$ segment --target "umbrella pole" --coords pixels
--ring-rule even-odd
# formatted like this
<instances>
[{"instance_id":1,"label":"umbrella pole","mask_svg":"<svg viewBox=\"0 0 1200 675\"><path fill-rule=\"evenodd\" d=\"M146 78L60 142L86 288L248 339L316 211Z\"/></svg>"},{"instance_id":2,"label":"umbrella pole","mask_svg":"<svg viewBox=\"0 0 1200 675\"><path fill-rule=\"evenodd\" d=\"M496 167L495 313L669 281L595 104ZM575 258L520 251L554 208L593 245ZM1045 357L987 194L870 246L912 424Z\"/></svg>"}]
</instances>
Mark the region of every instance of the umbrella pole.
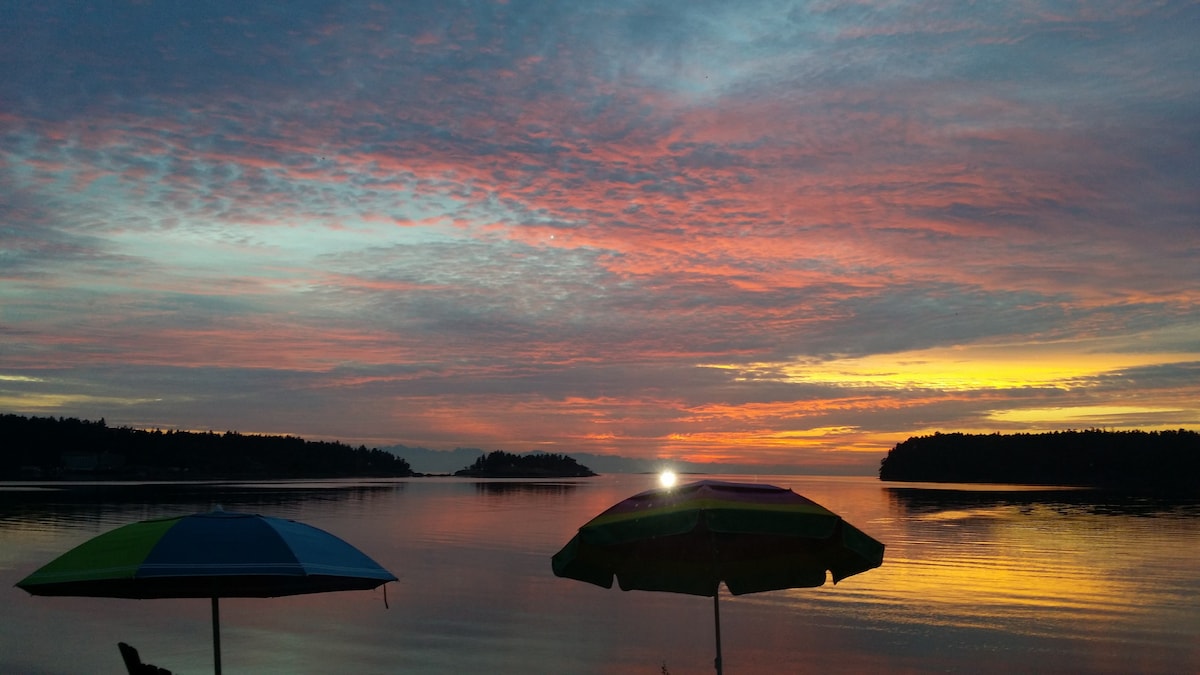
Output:
<instances>
[{"instance_id":1,"label":"umbrella pole","mask_svg":"<svg viewBox=\"0 0 1200 675\"><path fill-rule=\"evenodd\" d=\"M213 645L214 655L214 671L215 675L221 675L220 637L219 624L219 601L217 596L211 597L212 617Z\"/></svg>"},{"instance_id":2,"label":"umbrella pole","mask_svg":"<svg viewBox=\"0 0 1200 675\"><path fill-rule=\"evenodd\" d=\"M719 584L714 594L714 617L716 645L716 657L714 663L717 675L723 675L723 670L721 644L720 619L719 610Z\"/></svg>"}]
</instances>

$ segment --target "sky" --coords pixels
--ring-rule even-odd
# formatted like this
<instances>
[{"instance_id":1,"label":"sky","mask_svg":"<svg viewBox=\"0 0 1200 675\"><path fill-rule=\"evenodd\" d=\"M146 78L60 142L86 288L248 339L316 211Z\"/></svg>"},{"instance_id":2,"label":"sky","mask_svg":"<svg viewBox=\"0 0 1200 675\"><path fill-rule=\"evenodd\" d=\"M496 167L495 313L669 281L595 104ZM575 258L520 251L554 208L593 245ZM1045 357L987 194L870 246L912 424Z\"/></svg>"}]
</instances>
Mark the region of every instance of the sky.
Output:
<instances>
[{"instance_id":1,"label":"sky","mask_svg":"<svg viewBox=\"0 0 1200 675\"><path fill-rule=\"evenodd\" d=\"M932 432L1009 433L1081 429L1200 429L1200 3L1179 1L830 1L372 2L291 0L287 3L11 0L0 5L0 413L104 419L110 426L289 435L357 444L587 453L871 473L895 443Z\"/></svg>"}]
</instances>

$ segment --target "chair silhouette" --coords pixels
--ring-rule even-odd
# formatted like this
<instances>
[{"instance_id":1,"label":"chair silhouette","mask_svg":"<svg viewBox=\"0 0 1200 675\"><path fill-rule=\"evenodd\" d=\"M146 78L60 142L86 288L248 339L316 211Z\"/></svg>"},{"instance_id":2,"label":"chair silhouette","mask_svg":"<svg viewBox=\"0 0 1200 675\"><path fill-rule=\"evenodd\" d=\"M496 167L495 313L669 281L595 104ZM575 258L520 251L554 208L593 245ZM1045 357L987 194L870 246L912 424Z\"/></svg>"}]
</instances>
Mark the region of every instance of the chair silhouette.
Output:
<instances>
[{"instance_id":1,"label":"chair silhouette","mask_svg":"<svg viewBox=\"0 0 1200 675\"><path fill-rule=\"evenodd\" d=\"M137 649L128 644L123 642L119 642L118 646L129 675L172 675L169 670L146 663L142 662Z\"/></svg>"}]
</instances>

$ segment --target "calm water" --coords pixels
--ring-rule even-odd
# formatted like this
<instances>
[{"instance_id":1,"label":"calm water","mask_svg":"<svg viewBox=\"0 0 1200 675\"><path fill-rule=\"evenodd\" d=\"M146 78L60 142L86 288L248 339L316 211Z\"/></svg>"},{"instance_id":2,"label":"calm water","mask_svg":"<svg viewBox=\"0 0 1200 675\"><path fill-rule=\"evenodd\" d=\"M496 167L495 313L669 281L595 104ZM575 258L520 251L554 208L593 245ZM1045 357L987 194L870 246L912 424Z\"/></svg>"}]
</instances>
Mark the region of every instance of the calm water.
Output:
<instances>
[{"instance_id":1,"label":"calm water","mask_svg":"<svg viewBox=\"0 0 1200 675\"><path fill-rule=\"evenodd\" d=\"M150 661L187 675L212 672L209 603L195 600L125 600L32 597L11 585L59 553L101 532L132 521L222 507L302 520L334 533L362 549L400 578L383 590L222 602L222 639L225 673L545 673L550 674L713 673L712 602L709 598L605 589L552 576L549 560L583 522L624 497L653 486L653 476L620 475L566 482L516 482L426 478L397 482L92 487L54 490L0 489L0 577L6 592L0 616L0 673L125 673L115 643L129 641ZM1096 495L1085 491L924 489L857 478L769 476L761 481L792 488L837 512L888 546L883 567L824 587L720 599L726 673L1200 673L1200 499L1170 502Z\"/></svg>"}]
</instances>

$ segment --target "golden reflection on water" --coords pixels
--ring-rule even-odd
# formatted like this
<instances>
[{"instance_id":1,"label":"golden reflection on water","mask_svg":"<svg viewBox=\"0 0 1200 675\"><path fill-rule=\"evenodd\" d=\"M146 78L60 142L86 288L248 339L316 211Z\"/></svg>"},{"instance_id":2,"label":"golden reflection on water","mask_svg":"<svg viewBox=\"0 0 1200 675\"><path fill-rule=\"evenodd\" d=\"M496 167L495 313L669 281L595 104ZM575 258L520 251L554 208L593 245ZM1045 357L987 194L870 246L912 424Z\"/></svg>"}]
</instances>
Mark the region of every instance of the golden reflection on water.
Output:
<instances>
[{"instance_id":1,"label":"golden reflection on water","mask_svg":"<svg viewBox=\"0 0 1200 675\"><path fill-rule=\"evenodd\" d=\"M896 609L886 613L891 621L929 623L967 627L1001 627L1007 631L1037 635L1104 635L1112 622L1139 619L1168 625L1177 617L1180 629L1196 628L1194 608L1181 605L1171 579L1194 565L1186 542L1200 542L1200 523L1194 517L1175 520L1170 528L1161 528L1162 518L1115 517L1110 513L1098 513L1085 501L1042 503L1043 495L1024 500L1006 495L989 504L965 505L950 499L945 507L909 502L892 494L891 519L880 535L889 542L885 566L861 583L872 604ZM829 602L859 602L860 593L829 593ZM963 501L987 501L977 496Z\"/></svg>"},{"instance_id":2,"label":"golden reflection on water","mask_svg":"<svg viewBox=\"0 0 1200 675\"><path fill-rule=\"evenodd\" d=\"M876 492L858 491L853 502L841 501L842 510L866 519L855 523L887 545L883 567L818 589L797 589L734 599L743 602L780 607L804 621L834 613L857 616L895 627L910 626L914 633L927 633L934 627L1054 640L1076 640L1095 645L1095 654L1112 654L1137 634L1137 640L1178 649L1200 637L1200 618L1196 606L1200 583L1194 556L1200 544L1200 521L1194 499L1180 512L1134 501L1124 506L1089 502L1088 496L1067 491L928 491L880 487ZM1160 665L1142 663L1138 668L1153 673ZM821 484L808 487L819 496ZM1136 648L1123 658L1138 658Z\"/></svg>"},{"instance_id":3,"label":"golden reflection on water","mask_svg":"<svg viewBox=\"0 0 1200 675\"><path fill-rule=\"evenodd\" d=\"M11 584L50 556L123 522L207 508L219 496L226 508L296 518L324 528L355 544L401 578L388 589L391 609L383 610L381 591L225 602L221 605L229 672L282 673L331 672L350 663L354 672L485 672L658 673L664 662L672 673L711 672L712 618L709 598L605 589L552 576L548 559L585 522L624 497L654 486L655 475L537 483L427 479L372 485L244 485L192 490L149 488L120 500L105 492L63 497L0 495L0 567ZM726 672L974 672L1153 673L1200 672L1200 574L1194 558L1200 547L1200 511L1194 500L1181 505L1043 489L914 489L864 478L745 476L722 478L772 483L791 488L836 512L887 546L883 567L822 587L721 598ZM207 606L190 601L118 601L34 598L10 588L8 616L0 615L0 671L19 672L28 664L48 672L72 672L53 632L70 625L77 653L115 656L115 640L133 640L180 672L205 672Z\"/></svg>"}]
</instances>

